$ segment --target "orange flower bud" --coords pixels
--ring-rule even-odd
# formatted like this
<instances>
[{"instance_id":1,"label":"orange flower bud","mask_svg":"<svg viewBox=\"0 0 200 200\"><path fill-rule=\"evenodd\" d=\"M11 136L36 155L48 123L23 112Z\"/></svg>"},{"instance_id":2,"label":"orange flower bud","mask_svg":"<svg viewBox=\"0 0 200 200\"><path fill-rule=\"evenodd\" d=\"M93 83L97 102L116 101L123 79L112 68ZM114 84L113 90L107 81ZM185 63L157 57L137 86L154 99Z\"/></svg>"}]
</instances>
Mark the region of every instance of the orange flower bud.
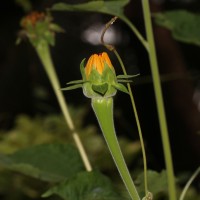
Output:
<instances>
[{"instance_id":1,"label":"orange flower bud","mask_svg":"<svg viewBox=\"0 0 200 200\"><path fill-rule=\"evenodd\" d=\"M100 54L99 55L95 54L92 55L89 59L86 65L85 69L86 77L88 78L92 70L93 69L97 70L99 74L102 74L106 64L107 64L107 66L113 69L114 69L107 53L105 52L104 52Z\"/></svg>"}]
</instances>

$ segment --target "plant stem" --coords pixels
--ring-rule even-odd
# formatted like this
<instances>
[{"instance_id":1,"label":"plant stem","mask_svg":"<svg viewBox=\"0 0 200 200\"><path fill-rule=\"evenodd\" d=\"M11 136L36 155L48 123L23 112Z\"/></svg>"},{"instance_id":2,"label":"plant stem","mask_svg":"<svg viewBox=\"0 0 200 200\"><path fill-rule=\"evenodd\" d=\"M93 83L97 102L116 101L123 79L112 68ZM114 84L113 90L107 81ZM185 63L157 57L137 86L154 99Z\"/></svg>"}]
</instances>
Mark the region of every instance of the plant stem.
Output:
<instances>
[{"instance_id":1,"label":"plant stem","mask_svg":"<svg viewBox=\"0 0 200 200\"><path fill-rule=\"evenodd\" d=\"M200 167L198 167L196 171L194 173L190 178L189 180L186 184L180 196L179 200L184 200L184 198L186 194L186 192L187 192L189 187L190 187L191 184L198 175L200 172Z\"/></svg>"},{"instance_id":2,"label":"plant stem","mask_svg":"<svg viewBox=\"0 0 200 200\"><path fill-rule=\"evenodd\" d=\"M147 162L145 149L143 137L141 128L138 114L136 106L133 95L130 84L128 82L127 85L131 101L133 110L135 117L138 131L141 145L142 153L143 157L144 173L144 181L145 191L145 195L147 195L148 191L148 186L147 169ZM113 51L117 58L122 68L123 73L126 75L127 75L127 73L123 62L120 56L116 50L114 49Z\"/></svg>"},{"instance_id":3,"label":"plant stem","mask_svg":"<svg viewBox=\"0 0 200 200\"><path fill-rule=\"evenodd\" d=\"M93 98L92 101L92 107L95 113L102 131L110 151L113 158L124 183L132 199L133 200L140 200L140 198L138 194L127 167L120 148L116 135L114 126L113 115L113 99L111 98Z\"/></svg>"},{"instance_id":4,"label":"plant stem","mask_svg":"<svg viewBox=\"0 0 200 200\"><path fill-rule=\"evenodd\" d=\"M143 45L147 51L149 50L148 43L145 39L137 29L127 17L120 17L120 19L126 23L137 37L139 40Z\"/></svg>"},{"instance_id":5,"label":"plant stem","mask_svg":"<svg viewBox=\"0 0 200 200\"><path fill-rule=\"evenodd\" d=\"M142 0L143 10L147 39L149 46L149 56L152 74L153 82L155 93L156 100L158 113L160 127L163 146L167 173L168 182L169 198L171 200L176 200L175 180L174 176L173 165L169 140L168 131L165 112L162 92L160 79L157 61L157 59L154 41L153 34L151 18L149 2L149 0Z\"/></svg>"},{"instance_id":6,"label":"plant stem","mask_svg":"<svg viewBox=\"0 0 200 200\"><path fill-rule=\"evenodd\" d=\"M143 158L144 172L144 182L145 196L149 195L148 194L148 187L147 170L147 162L145 150L143 136L142 137L142 132L138 115L134 99L132 91L129 83L127 84L130 97L131 101L133 110L135 117L138 130L141 146ZM104 41L104 36L109 27L117 20L117 17L115 16L106 24L101 35L101 42L108 50L113 51L119 62L121 67L124 74L124 75L128 75L127 74L125 67L121 58L117 51L113 45L107 44ZM138 36L144 43L145 45L146 43L146 42L137 29L129 22L129 23Z\"/></svg>"},{"instance_id":7,"label":"plant stem","mask_svg":"<svg viewBox=\"0 0 200 200\"><path fill-rule=\"evenodd\" d=\"M60 89L60 84L51 58L49 46L46 42L41 43L41 44L36 47L36 50L39 57L43 65L49 79L54 91L58 101L63 114L67 124L68 124L70 130L71 130L73 138L78 149L84 164L87 171L91 171L92 169L88 158L81 141L79 136L77 132L75 131L75 127L69 112L67 104L64 98L64 96Z\"/></svg>"}]
</instances>

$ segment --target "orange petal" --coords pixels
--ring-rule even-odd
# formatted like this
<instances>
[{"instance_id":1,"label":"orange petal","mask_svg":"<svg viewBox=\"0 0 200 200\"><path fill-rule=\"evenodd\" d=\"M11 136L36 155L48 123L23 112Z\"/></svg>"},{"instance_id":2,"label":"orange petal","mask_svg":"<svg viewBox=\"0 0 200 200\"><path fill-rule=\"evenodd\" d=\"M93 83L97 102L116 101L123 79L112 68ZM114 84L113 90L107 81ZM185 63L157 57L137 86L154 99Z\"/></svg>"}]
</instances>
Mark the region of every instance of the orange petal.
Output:
<instances>
[{"instance_id":1,"label":"orange petal","mask_svg":"<svg viewBox=\"0 0 200 200\"><path fill-rule=\"evenodd\" d=\"M107 62L105 63L111 68L113 68L113 66L107 53L105 52L104 51L101 55L103 62Z\"/></svg>"},{"instance_id":2,"label":"orange petal","mask_svg":"<svg viewBox=\"0 0 200 200\"><path fill-rule=\"evenodd\" d=\"M100 73L101 75L104 69L104 63L101 56L99 56L100 68Z\"/></svg>"},{"instance_id":3,"label":"orange petal","mask_svg":"<svg viewBox=\"0 0 200 200\"><path fill-rule=\"evenodd\" d=\"M95 67L99 74L102 74L103 69L103 65L101 60L101 56L100 58L97 54L95 57Z\"/></svg>"},{"instance_id":4,"label":"orange petal","mask_svg":"<svg viewBox=\"0 0 200 200\"><path fill-rule=\"evenodd\" d=\"M85 69L86 77L88 77L92 69L92 65L94 57L93 55L91 56L90 57L86 65Z\"/></svg>"}]
</instances>

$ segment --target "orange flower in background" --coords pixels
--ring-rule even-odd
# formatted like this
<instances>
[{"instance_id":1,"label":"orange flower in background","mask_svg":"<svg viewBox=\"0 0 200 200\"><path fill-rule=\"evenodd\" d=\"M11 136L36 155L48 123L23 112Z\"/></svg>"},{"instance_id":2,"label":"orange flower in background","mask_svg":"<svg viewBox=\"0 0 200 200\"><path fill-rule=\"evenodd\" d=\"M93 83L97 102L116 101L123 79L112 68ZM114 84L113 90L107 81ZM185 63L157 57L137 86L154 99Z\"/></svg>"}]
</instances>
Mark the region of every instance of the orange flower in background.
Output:
<instances>
[{"instance_id":1,"label":"orange flower in background","mask_svg":"<svg viewBox=\"0 0 200 200\"><path fill-rule=\"evenodd\" d=\"M23 28L26 28L27 24L31 23L34 27L35 25L37 22L38 21L40 21L44 20L45 16L45 13L41 12L33 11L35 12L32 12L24 18L22 20L21 24Z\"/></svg>"},{"instance_id":2,"label":"orange flower in background","mask_svg":"<svg viewBox=\"0 0 200 200\"><path fill-rule=\"evenodd\" d=\"M102 73L104 69L106 63L107 65L107 66L113 69L113 66L107 53L105 52L102 53L98 55L96 54L91 55L86 65L85 69L86 77L87 77L87 79L90 74L92 70L92 69L96 69L97 70L99 74L103 74Z\"/></svg>"}]
</instances>

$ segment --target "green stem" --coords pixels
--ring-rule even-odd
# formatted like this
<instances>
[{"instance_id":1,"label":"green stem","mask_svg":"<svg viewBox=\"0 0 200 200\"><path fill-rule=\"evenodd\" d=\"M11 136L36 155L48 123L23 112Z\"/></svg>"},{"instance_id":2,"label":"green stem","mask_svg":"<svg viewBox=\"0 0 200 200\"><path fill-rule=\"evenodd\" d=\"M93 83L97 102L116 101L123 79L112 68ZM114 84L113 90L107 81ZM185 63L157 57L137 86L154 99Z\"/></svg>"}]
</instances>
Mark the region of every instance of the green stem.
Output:
<instances>
[{"instance_id":1,"label":"green stem","mask_svg":"<svg viewBox=\"0 0 200 200\"><path fill-rule=\"evenodd\" d=\"M133 200L140 200L140 198L138 194L127 167L122 154L121 151L116 135L114 126L113 117L113 99L111 98L93 98L92 101L92 106L97 118L107 144L115 162L119 172L130 195L132 199Z\"/></svg>"},{"instance_id":2,"label":"green stem","mask_svg":"<svg viewBox=\"0 0 200 200\"><path fill-rule=\"evenodd\" d=\"M185 186L180 196L179 200L184 200L184 198L186 194L186 193L188 190L191 184L198 175L200 172L200 167L198 167L196 171L194 173L190 178L189 180Z\"/></svg>"},{"instance_id":3,"label":"green stem","mask_svg":"<svg viewBox=\"0 0 200 200\"><path fill-rule=\"evenodd\" d=\"M67 124L68 124L70 130L71 130L73 138L78 149L82 158L82 159L87 171L91 171L92 169L86 153L80 139L78 134L75 130L74 124L70 115L67 104L66 104L64 96L60 89L60 84L51 58L49 46L46 42L41 43L41 44L36 47L36 50L39 57L42 63L47 74L51 84L55 93L61 109Z\"/></svg>"},{"instance_id":4,"label":"green stem","mask_svg":"<svg viewBox=\"0 0 200 200\"><path fill-rule=\"evenodd\" d=\"M147 162L145 149L143 137L141 128L138 114L136 106L133 95L130 84L128 82L127 85L131 101L133 110L135 117L138 131L141 145L142 153L143 157L144 173L144 183L145 195L149 194L148 193L148 186L147 169ZM117 58L122 68L123 73L126 75L127 75L127 73L123 62L120 56L116 50L114 49L113 51Z\"/></svg>"},{"instance_id":5,"label":"green stem","mask_svg":"<svg viewBox=\"0 0 200 200\"><path fill-rule=\"evenodd\" d=\"M175 180L174 175L172 159L170 145L167 125L165 112L162 93L159 72L158 68L157 59L154 41L152 26L150 10L149 4L149 0L142 0L144 18L145 22L145 26L146 30L147 40L149 44L149 56L152 74L154 88L157 105L158 114L162 140L164 152L167 174L168 181L169 199L172 200L176 200Z\"/></svg>"},{"instance_id":6,"label":"green stem","mask_svg":"<svg viewBox=\"0 0 200 200\"><path fill-rule=\"evenodd\" d=\"M145 39L140 33L137 29L127 17L120 17L120 19L126 23L137 37L139 40L143 45L147 51L149 50L148 45L148 43Z\"/></svg>"}]
</instances>

